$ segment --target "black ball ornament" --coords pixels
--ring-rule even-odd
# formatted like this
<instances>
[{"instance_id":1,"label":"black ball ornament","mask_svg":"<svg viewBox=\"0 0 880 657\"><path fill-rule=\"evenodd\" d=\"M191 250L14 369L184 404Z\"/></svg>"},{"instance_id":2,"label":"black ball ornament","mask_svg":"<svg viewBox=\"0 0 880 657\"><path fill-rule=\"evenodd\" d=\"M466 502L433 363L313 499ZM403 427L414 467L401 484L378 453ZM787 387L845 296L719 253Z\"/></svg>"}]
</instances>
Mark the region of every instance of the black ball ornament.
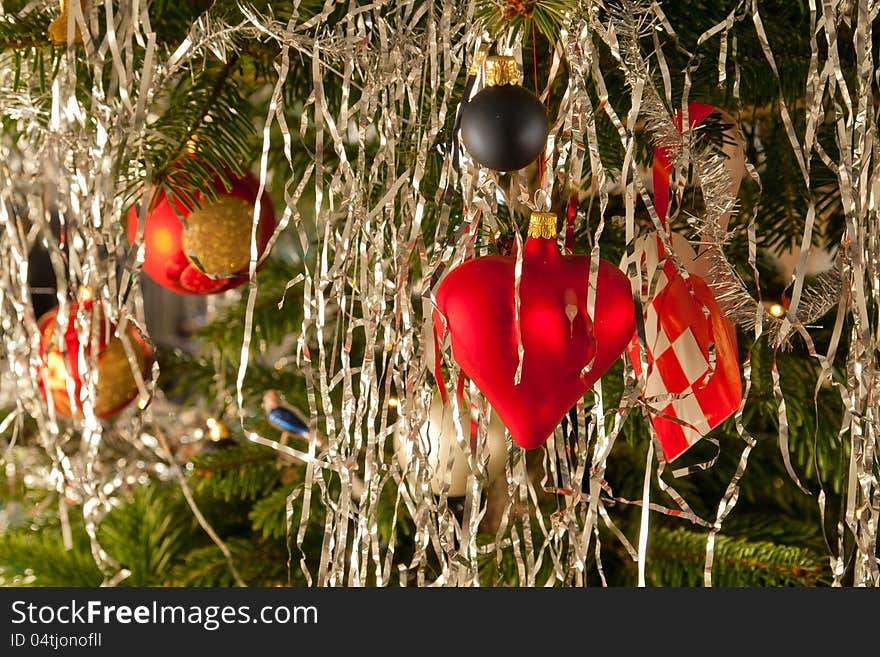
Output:
<instances>
[{"instance_id":1,"label":"black ball ornament","mask_svg":"<svg viewBox=\"0 0 880 657\"><path fill-rule=\"evenodd\" d=\"M537 97L519 84L519 70L513 57L489 57L486 62L486 87L474 96L462 109L461 120L461 138L470 156L481 165L500 172L514 171L523 168L537 158L545 146L549 130L549 122L546 109Z\"/></svg>"}]
</instances>

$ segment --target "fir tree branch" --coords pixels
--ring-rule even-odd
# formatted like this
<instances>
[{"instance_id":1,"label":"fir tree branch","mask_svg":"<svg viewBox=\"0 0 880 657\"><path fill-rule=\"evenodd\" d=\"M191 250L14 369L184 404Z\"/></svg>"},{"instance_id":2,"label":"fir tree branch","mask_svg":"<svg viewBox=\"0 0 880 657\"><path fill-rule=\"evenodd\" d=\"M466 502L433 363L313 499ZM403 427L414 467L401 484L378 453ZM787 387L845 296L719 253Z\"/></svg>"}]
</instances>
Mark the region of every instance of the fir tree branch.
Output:
<instances>
[{"instance_id":1,"label":"fir tree branch","mask_svg":"<svg viewBox=\"0 0 880 657\"><path fill-rule=\"evenodd\" d=\"M241 575L248 586L279 586L287 583L286 565L287 553L281 541L263 541L251 536L229 538L227 543L236 562L241 564ZM233 586L235 583L230 574L225 558L216 546L211 545L190 551L174 571L173 584L181 586ZM294 584L301 586L306 583L300 579Z\"/></svg>"},{"instance_id":2,"label":"fir tree branch","mask_svg":"<svg viewBox=\"0 0 880 657\"><path fill-rule=\"evenodd\" d=\"M115 509L105 518L100 527L99 540L108 552L116 558L122 566L130 570L131 575L121 583L125 586L154 586L166 584L171 576L171 569L180 557L192 547L198 536L198 526L193 515L186 506L178 489L156 484L138 488L127 502Z\"/></svg>"},{"instance_id":3,"label":"fir tree branch","mask_svg":"<svg viewBox=\"0 0 880 657\"><path fill-rule=\"evenodd\" d=\"M257 499L263 496L278 483L277 455L273 450L249 443L234 445L198 456L192 460L195 475L193 486L198 493L227 501Z\"/></svg>"},{"instance_id":4,"label":"fir tree branch","mask_svg":"<svg viewBox=\"0 0 880 657\"><path fill-rule=\"evenodd\" d=\"M48 48L53 47L47 36L48 25L55 18L55 13L48 11L33 11L26 14L9 13L4 16L0 17L0 52L12 50L20 51L31 48Z\"/></svg>"},{"instance_id":5,"label":"fir tree branch","mask_svg":"<svg viewBox=\"0 0 880 657\"><path fill-rule=\"evenodd\" d=\"M186 133L179 154L183 154L219 100L229 77L232 71L238 64L240 57L239 53L234 53L229 59L223 67L220 73L216 78L211 88L210 93L204 102L203 108L200 114L196 117L189 129ZM167 176L169 172L160 170L159 175L161 179L163 173ZM195 154L198 154L198 143L192 145L195 147Z\"/></svg>"},{"instance_id":6,"label":"fir tree branch","mask_svg":"<svg viewBox=\"0 0 880 657\"><path fill-rule=\"evenodd\" d=\"M476 15L485 21L488 30L494 35L509 27L515 28L522 26L527 31L533 23L541 34L551 41L555 41L559 31L565 25L567 13L576 11L579 2L568 0L482 0L477 4Z\"/></svg>"},{"instance_id":7,"label":"fir tree branch","mask_svg":"<svg viewBox=\"0 0 880 657\"><path fill-rule=\"evenodd\" d=\"M0 534L0 582L17 586L80 586L97 587L104 578L92 557L87 537L81 526L74 524L73 533L75 544L73 550L67 550L62 539L60 528L45 527L35 532L28 528Z\"/></svg>"},{"instance_id":8,"label":"fir tree branch","mask_svg":"<svg viewBox=\"0 0 880 657\"><path fill-rule=\"evenodd\" d=\"M218 184L231 190L231 179L243 176L250 161L255 135L248 102L240 94L238 85L231 75L239 60L236 53L219 70L207 68L193 80L184 75L167 98L169 106L147 130L142 150L153 166L153 182L189 211L197 208L203 200L212 201L218 197ZM127 173L127 201L135 202L145 174L145 167L136 164Z\"/></svg>"},{"instance_id":9,"label":"fir tree branch","mask_svg":"<svg viewBox=\"0 0 880 657\"><path fill-rule=\"evenodd\" d=\"M764 541L753 541L725 536L717 536L715 542L713 576L713 584L717 586L814 586L822 582L826 574L825 561L810 549L778 545ZM650 535L649 556L650 570L656 584L667 586L697 586L702 585L706 538L704 534L683 529L670 530L663 528L655 528Z\"/></svg>"}]
</instances>

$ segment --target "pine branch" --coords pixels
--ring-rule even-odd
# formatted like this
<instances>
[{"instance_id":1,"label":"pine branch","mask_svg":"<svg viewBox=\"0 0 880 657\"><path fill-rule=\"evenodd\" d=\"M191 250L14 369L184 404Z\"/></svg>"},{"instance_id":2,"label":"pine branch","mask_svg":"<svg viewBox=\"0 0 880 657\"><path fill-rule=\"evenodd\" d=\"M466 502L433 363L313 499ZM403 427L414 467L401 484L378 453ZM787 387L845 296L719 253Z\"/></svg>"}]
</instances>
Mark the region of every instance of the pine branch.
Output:
<instances>
[{"instance_id":1,"label":"pine branch","mask_svg":"<svg viewBox=\"0 0 880 657\"><path fill-rule=\"evenodd\" d=\"M716 537L712 580L714 586L729 587L760 586L815 586L827 582L825 560L810 549L783 546L768 542L732 538L723 535ZM702 586L706 538L704 534L681 529L671 530L656 527L650 535L648 559L650 575L657 586Z\"/></svg>"},{"instance_id":2,"label":"pine branch","mask_svg":"<svg viewBox=\"0 0 880 657\"><path fill-rule=\"evenodd\" d=\"M263 496L278 483L277 454L269 448L248 443L232 446L195 457L192 461L194 469L193 487L199 494L226 501L253 500Z\"/></svg>"},{"instance_id":3,"label":"pine branch","mask_svg":"<svg viewBox=\"0 0 880 657\"><path fill-rule=\"evenodd\" d=\"M724 523L723 531L726 535L742 539L766 541L776 544L783 544L796 547L809 548L819 553L823 552L826 546L821 534L821 524L817 505L813 502L813 512L807 514L787 513L777 513L767 507L757 508L744 506L731 515ZM774 485L772 490L778 490Z\"/></svg>"},{"instance_id":4,"label":"pine branch","mask_svg":"<svg viewBox=\"0 0 880 657\"><path fill-rule=\"evenodd\" d=\"M0 18L0 52L11 50L23 50L31 48L49 48L53 46L47 36L48 25L54 18L57 12L38 10L23 14L14 11L10 8L8 13Z\"/></svg>"},{"instance_id":5,"label":"pine branch","mask_svg":"<svg viewBox=\"0 0 880 657\"><path fill-rule=\"evenodd\" d=\"M184 144L189 144L215 107L222 95L227 81L232 71L238 64L240 57L236 52L230 57L213 83L210 93L205 101L200 114L196 116L188 131L184 137ZM195 155L199 154L197 143L196 146Z\"/></svg>"},{"instance_id":6,"label":"pine branch","mask_svg":"<svg viewBox=\"0 0 880 657\"><path fill-rule=\"evenodd\" d=\"M60 528L45 527L37 531L27 528L0 535L0 584L9 584L17 586L79 586L94 587L100 585L103 578L92 557L87 537L81 526L73 525L75 548L69 551L65 549Z\"/></svg>"},{"instance_id":7,"label":"pine branch","mask_svg":"<svg viewBox=\"0 0 880 657\"><path fill-rule=\"evenodd\" d=\"M100 525L99 540L108 552L124 567L131 571L131 575L121 583L126 586L155 586L164 584L171 577L171 569L180 557L200 535L195 519L176 488L169 489L167 485L156 483L136 489L131 499L110 513Z\"/></svg>"},{"instance_id":8,"label":"pine branch","mask_svg":"<svg viewBox=\"0 0 880 657\"><path fill-rule=\"evenodd\" d=\"M254 531L260 534L265 539L284 539L287 534L286 509L287 499L293 487L289 484L276 489L255 503L249 515Z\"/></svg>"},{"instance_id":9,"label":"pine branch","mask_svg":"<svg viewBox=\"0 0 880 657\"><path fill-rule=\"evenodd\" d=\"M230 76L239 59L235 54L220 70L208 68L193 80L184 76L170 95L168 107L152 125L148 126L143 152L153 165L153 183L163 189L170 198L179 201L188 211L200 207L200 194L209 202L217 199L219 182L229 191L233 179L244 175L252 156L255 131L250 115L250 106L240 93L238 83ZM140 166L135 166L127 175L127 200L134 202L146 171Z\"/></svg>"},{"instance_id":10,"label":"pine branch","mask_svg":"<svg viewBox=\"0 0 880 657\"><path fill-rule=\"evenodd\" d=\"M274 346L290 335L290 327L301 323L302 315L301 288L285 289L288 282L297 275L296 269L279 258L270 258L257 274L260 286L253 314L255 336ZM245 312L248 300L245 293L235 305L231 306L213 322L201 328L196 337L203 342L206 351L219 349L230 353L239 351L244 335L245 321ZM283 296L287 299L280 310L278 305Z\"/></svg>"},{"instance_id":11,"label":"pine branch","mask_svg":"<svg viewBox=\"0 0 880 657\"><path fill-rule=\"evenodd\" d=\"M251 586L279 586L287 584L286 564L287 560L287 552L282 543L277 541L262 541L253 536L226 538L226 543L245 583ZM229 569L227 560L218 547L213 545L191 550L174 571L173 584L180 586L234 586L235 582ZM305 581L296 581L295 585L304 586ZM298 573L298 567L293 567L293 574Z\"/></svg>"},{"instance_id":12,"label":"pine branch","mask_svg":"<svg viewBox=\"0 0 880 657\"><path fill-rule=\"evenodd\" d=\"M521 26L527 33L533 24L542 35L551 41L555 41L560 29L566 26L567 14L576 10L578 6L577 2L569 0L483 0L477 4L476 15L484 21L490 34L496 35L509 28L517 29Z\"/></svg>"}]
</instances>

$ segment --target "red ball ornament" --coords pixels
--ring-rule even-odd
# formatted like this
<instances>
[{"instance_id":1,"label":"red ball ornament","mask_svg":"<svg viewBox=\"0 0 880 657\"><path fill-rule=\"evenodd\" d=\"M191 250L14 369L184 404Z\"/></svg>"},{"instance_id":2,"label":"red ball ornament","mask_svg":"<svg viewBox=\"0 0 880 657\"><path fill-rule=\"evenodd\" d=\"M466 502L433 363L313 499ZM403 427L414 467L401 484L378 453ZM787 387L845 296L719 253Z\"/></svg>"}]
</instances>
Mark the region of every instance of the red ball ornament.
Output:
<instances>
[{"instance_id":1,"label":"red ball ornament","mask_svg":"<svg viewBox=\"0 0 880 657\"><path fill-rule=\"evenodd\" d=\"M41 317L38 324L41 334L39 353L42 371L39 376L39 385L44 398L51 394L55 411L58 415L69 418L81 416L82 374L80 370L80 344L78 328L82 328L82 322L91 320L85 352L87 359L91 359L94 332L97 332L97 375L94 411L97 417L106 418L117 414L138 396L138 386L121 339L114 334L115 327L106 320L102 311L92 312L92 302L88 301L82 305L87 312L87 319L78 317L79 304L70 303L67 327L61 340L55 335L58 325L58 307L54 308ZM149 346L130 323L125 330L142 377L146 377L152 358L152 352ZM74 387L75 411L71 406L68 390L69 381ZM61 341L67 353L62 353Z\"/></svg>"},{"instance_id":2,"label":"red ball ornament","mask_svg":"<svg viewBox=\"0 0 880 657\"><path fill-rule=\"evenodd\" d=\"M172 200L161 190L152 200L144 228L145 249L143 270L153 281L178 294L205 295L222 292L242 285L248 278L253 210L260 182L249 172L244 178L233 180L231 189L227 191L220 181L215 182L218 200L203 203L195 211L188 211L179 199ZM269 196L265 191L260 198L261 206L257 237L259 252L263 253L275 228L275 213ZM138 207L134 206L129 213L127 231L130 244L134 244L138 227ZM201 202L203 197L196 192L195 198ZM185 227L179 216L187 223Z\"/></svg>"},{"instance_id":3,"label":"red ball ornament","mask_svg":"<svg viewBox=\"0 0 880 657\"><path fill-rule=\"evenodd\" d=\"M631 286L623 272L604 260L599 263L594 316L590 318L586 307L590 262L587 256L562 256L556 244L556 215L548 213L534 213L530 222L529 237L523 248L523 264L520 285L520 330L523 349L521 380L515 384L518 356L515 310L515 258L511 256L488 256L467 261L449 273L438 288L435 322L449 329L454 359L481 390L506 425L515 443L528 450L542 445L569 410L621 355L635 331Z\"/></svg>"}]
</instances>

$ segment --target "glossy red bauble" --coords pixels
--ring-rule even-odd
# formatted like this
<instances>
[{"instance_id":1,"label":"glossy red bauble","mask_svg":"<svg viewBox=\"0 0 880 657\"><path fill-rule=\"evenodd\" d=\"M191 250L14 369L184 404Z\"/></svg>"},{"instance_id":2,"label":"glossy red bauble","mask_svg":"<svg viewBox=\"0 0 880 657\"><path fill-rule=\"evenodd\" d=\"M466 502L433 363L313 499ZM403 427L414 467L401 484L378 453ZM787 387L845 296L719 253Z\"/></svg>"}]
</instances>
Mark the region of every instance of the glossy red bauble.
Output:
<instances>
[{"instance_id":1,"label":"glossy red bauble","mask_svg":"<svg viewBox=\"0 0 880 657\"><path fill-rule=\"evenodd\" d=\"M160 191L152 200L144 228L144 241L145 249L143 271L153 280L164 287L179 294L204 295L222 292L242 285L248 278L248 254L253 210L260 182L249 172L245 177L234 181L231 190L226 190L219 181L216 186L219 197L214 203L206 203L190 214L179 200L171 201L165 193ZM212 251L211 256L227 248L239 251L234 268L209 275L194 254L193 244L187 249L187 234L178 214L185 219L201 217L198 227ZM264 251L275 228L275 214L269 195L264 192L261 198L261 207L257 238L260 255ZM138 227L138 206L130 209L127 230L129 242L134 245ZM237 230L229 230L230 222Z\"/></svg>"},{"instance_id":2,"label":"glossy red bauble","mask_svg":"<svg viewBox=\"0 0 880 657\"><path fill-rule=\"evenodd\" d=\"M553 239L530 237L524 245L520 297L520 322L523 356L520 384L515 383L518 358L515 312L515 258L511 256L488 256L467 261L449 273L438 288L436 322L444 323L451 336L453 357L491 403L518 445L529 450L543 444L566 414L623 352L634 332L634 312L629 281L621 271L606 261L599 261L594 317L588 315L586 306L590 261L587 256L562 256Z\"/></svg>"},{"instance_id":3,"label":"glossy red bauble","mask_svg":"<svg viewBox=\"0 0 880 657\"><path fill-rule=\"evenodd\" d=\"M95 388L94 412L98 418L114 416L138 396L138 386L122 341L114 332L114 326L107 322L100 308L94 313L90 303L83 306L87 313L82 317L78 316L79 305L73 302L69 307L69 315L66 330L61 340L55 335L58 325L58 308L54 308L41 317L38 323L41 334L39 355L41 364L39 384L44 397L51 395L55 411L58 415L69 418L81 416L83 384L80 368L80 343L78 325L91 325L87 330L88 341L83 351L90 363L93 343L97 344L97 374ZM152 356L151 348L130 323L125 331L141 377L147 378ZM72 385L75 404L71 406L68 385ZM62 353L61 342L67 354Z\"/></svg>"}]
</instances>

